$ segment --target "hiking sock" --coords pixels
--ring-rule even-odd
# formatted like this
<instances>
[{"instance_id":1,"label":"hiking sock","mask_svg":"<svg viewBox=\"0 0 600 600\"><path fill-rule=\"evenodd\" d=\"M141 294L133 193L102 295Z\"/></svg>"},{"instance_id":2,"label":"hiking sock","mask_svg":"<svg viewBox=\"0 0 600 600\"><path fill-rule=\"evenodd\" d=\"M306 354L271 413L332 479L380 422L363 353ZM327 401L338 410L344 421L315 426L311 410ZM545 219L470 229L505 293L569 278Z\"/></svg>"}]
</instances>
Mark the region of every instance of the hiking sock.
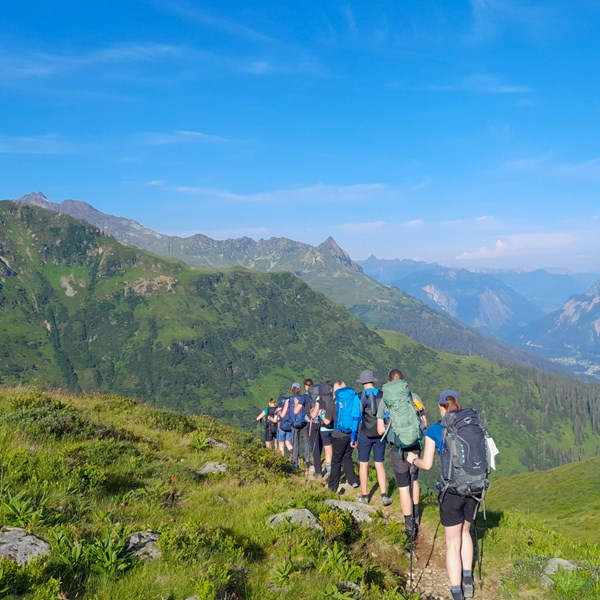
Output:
<instances>
[{"instance_id":1,"label":"hiking sock","mask_svg":"<svg viewBox=\"0 0 600 600\"><path fill-rule=\"evenodd\" d=\"M328 476L330 475L331 471L331 463L325 463L325 475Z\"/></svg>"},{"instance_id":2,"label":"hiking sock","mask_svg":"<svg viewBox=\"0 0 600 600\"><path fill-rule=\"evenodd\" d=\"M474 594L474 584L472 575L472 571L466 569L463 573L463 588L464 598L473 598Z\"/></svg>"},{"instance_id":3,"label":"hiking sock","mask_svg":"<svg viewBox=\"0 0 600 600\"><path fill-rule=\"evenodd\" d=\"M408 516L404 516L406 534L410 542L414 540L416 532L415 527L415 523L412 514Z\"/></svg>"},{"instance_id":4,"label":"hiking sock","mask_svg":"<svg viewBox=\"0 0 600 600\"><path fill-rule=\"evenodd\" d=\"M461 587L456 588L451 586L450 590L452 595L452 599L455 600L463 600L463 595Z\"/></svg>"}]
</instances>

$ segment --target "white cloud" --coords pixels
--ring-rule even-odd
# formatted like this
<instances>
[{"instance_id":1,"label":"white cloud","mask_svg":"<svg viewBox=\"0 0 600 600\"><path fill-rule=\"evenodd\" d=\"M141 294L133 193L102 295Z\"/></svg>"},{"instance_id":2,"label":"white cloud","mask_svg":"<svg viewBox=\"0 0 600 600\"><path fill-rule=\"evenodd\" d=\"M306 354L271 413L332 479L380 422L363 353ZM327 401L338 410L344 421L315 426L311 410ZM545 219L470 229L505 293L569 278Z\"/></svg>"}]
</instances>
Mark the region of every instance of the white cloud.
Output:
<instances>
[{"instance_id":1,"label":"white cloud","mask_svg":"<svg viewBox=\"0 0 600 600\"><path fill-rule=\"evenodd\" d=\"M320 183L312 186L285 189L253 194L237 194L229 191L192 186L178 186L175 190L181 193L192 194L208 198L219 199L232 202L285 204L300 203L316 203L347 202L365 203L374 201L382 197L389 198L392 190L384 184L375 183L371 184L359 184L344 186L333 186Z\"/></svg>"},{"instance_id":2,"label":"white cloud","mask_svg":"<svg viewBox=\"0 0 600 600\"><path fill-rule=\"evenodd\" d=\"M171 145L191 142L195 141L213 143L230 143L234 141L223 137L197 131L184 130L168 132L163 133L157 132L151 132L137 135L142 145L151 146Z\"/></svg>"},{"instance_id":3,"label":"white cloud","mask_svg":"<svg viewBox=\"0 0 600 600\"><path fill-rule=\"evenodd\" d=\"M79 152L83 149L80 145L65 139L58 135L54 134L47 134L35 136L13 136L0 134L0 153L7 154L38 154L53 155L74 154Z\"/></svg>"},{"instance_id":4,"label":"white cloud","mask_svg":"<svg viewBox=\"0 0 600 600\"><path fill-rule=\"evenodd\" d=\"M497 76L484 74L474 74L447 84L436 84L428 86L425 89L429 91L440 92L449 92L468 93L508 95L515 94L527 94L533 91L531 87L512 83L507 83Z\"/></svg>"},{"instance_id":5,"label":"white cloud","mask_svg":"<svg viewBox=\"0 0 600 600\"><path fill-rule=\"evenodd\" d=\"M536 255L542 254L546 255L550 251L555 251L559 248L564 249L573 245L576 241L576 237L569 233L530 233L528 234L518 234L508 235L496 240L493 246L487 246L480 247L478 251L464 252L455 257L456 260L464 261L496 259L501 258Z\"/></svg>"},{"instance_id":6,"label":"white cloud","mask_svg":"<svg viewBox=\"0 0 600 600\"><path fill-rule=\"evenodd\" d=\"M353 223L347 223L340 226L338 228L346 232L355 233L367 233L382 229L386 225L385 221L373 221L375 222Z\"/></svg>"}]
</instances>

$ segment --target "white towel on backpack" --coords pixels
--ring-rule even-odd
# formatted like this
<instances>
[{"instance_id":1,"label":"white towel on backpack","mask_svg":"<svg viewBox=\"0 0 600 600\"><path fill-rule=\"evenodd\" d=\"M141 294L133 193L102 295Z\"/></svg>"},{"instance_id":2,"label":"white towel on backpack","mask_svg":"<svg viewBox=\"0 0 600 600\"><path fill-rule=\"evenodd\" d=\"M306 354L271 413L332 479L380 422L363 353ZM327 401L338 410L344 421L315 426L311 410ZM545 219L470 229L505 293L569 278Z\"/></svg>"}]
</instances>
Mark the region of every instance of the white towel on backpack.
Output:
<instances>
[{"instance_id":1,"label":"white towel on backpack","mask_svg":"<svg viewBox=\"0 0 600 600\"><path fill-rule=\"evenodd\" d=\"M495 461L495 457L500 453L493 439L489 435L486 439L487 447L488 447L489 463L490 468L495 470L496 468Z\"/></svg>"}]
</instances>

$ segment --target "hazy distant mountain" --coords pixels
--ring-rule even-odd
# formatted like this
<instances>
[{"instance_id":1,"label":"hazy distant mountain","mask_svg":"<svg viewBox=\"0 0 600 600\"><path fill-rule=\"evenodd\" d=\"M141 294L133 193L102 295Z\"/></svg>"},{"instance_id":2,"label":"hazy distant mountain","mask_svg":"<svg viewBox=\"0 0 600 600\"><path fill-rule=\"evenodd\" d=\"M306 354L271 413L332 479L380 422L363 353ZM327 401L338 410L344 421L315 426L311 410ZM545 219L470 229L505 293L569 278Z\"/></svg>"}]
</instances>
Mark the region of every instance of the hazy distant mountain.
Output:
<instances>
[{"instance_id":1,"label":"hazy distant mountain","mask_svg":"<svg viewBox=\"0 0 600 600\"><path fill-rule=\"evenodd\" d=\"M446 268L436 264L406 260L380 260L373 256L360 263L366 273L385 283L393 285L433 307L444 311L468 325L483 332L503 338L530 322L543 316L543 311L509 286L492 276L484 273L476 273L463 269Z\"/></svg>"},{"instance_id":2,"label":"hazy distant mountain","mask_svg":"<svg viewBox=\"0 0 600 600\"><path fill-rule=\"evenodd\" d=\"M495 271L491 273L495 278L509 285L531 302L541 308L544 312L549 313L559 309L570 296L584 292L600 278L600 273L587 273L565 274L552 273L546 270L538 269L538 270L518 272L514 271Z\"/></svg>"},{"instance_id":3,"label":"hazy distant mountain","mask_svg":"<svg viewBox=\"0 0 600 600\"><path fill-rule=\"evenodd\" d=\"M200 234L184 238L163 235L143 227L136 221L105 215L84 202L66 201L56 205L39 193L26 195L18 200L23 203L36 205L83 219L111 234L120 241L161 255L180 259L192 265L208 265L219 268L228 268L236 265L267 272L287 270L300 277L311 286L347 308L367 325L401 332L422 343L438 349L463 354L481 355L508 363L517 363L531 365L544 370L563 372L560 366L551 364L530 353L481 334L442 312L434 310L415 298L394 287L386 286L365 275L362 270L331 237L317 247L283 238L254 241L248 237L219 241Z\"/></svg>"},{"instance_id":4,"label":"hazy distant mountain","mask_svg":"<svg viewBox=\"0 0 600 600\"><path fill-rule=\"evenodd\" d=\"M586 293L573 296L567 301L561 309L531 324L518 335L514 337L513 341L531 349L548 358L563 360L565 364L572 364L581 372L593 373L600 379L600 279Z\"/></svg>"}]
</instances>

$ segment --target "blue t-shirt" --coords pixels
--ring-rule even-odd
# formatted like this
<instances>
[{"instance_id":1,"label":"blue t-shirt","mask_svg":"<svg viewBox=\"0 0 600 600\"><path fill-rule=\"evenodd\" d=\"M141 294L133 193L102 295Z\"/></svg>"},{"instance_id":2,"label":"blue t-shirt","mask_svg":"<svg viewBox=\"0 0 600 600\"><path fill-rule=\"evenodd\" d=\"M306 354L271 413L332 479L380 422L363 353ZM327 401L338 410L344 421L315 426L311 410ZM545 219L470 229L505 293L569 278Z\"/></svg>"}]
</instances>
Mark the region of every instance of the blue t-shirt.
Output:
<instances>
[{"instance_id":1,"label":"blue t-shirt","mask_svg":"<svg viewBox=\"0 0 600 600\"><path fill-rule=\"evenodd\" d=\"M443 434L443 427L440 421L429 426L425 432L424 436L428 437L434 441L436 449L439 455L442 455L444 451Z\"/></svg>"}]
</instances>

